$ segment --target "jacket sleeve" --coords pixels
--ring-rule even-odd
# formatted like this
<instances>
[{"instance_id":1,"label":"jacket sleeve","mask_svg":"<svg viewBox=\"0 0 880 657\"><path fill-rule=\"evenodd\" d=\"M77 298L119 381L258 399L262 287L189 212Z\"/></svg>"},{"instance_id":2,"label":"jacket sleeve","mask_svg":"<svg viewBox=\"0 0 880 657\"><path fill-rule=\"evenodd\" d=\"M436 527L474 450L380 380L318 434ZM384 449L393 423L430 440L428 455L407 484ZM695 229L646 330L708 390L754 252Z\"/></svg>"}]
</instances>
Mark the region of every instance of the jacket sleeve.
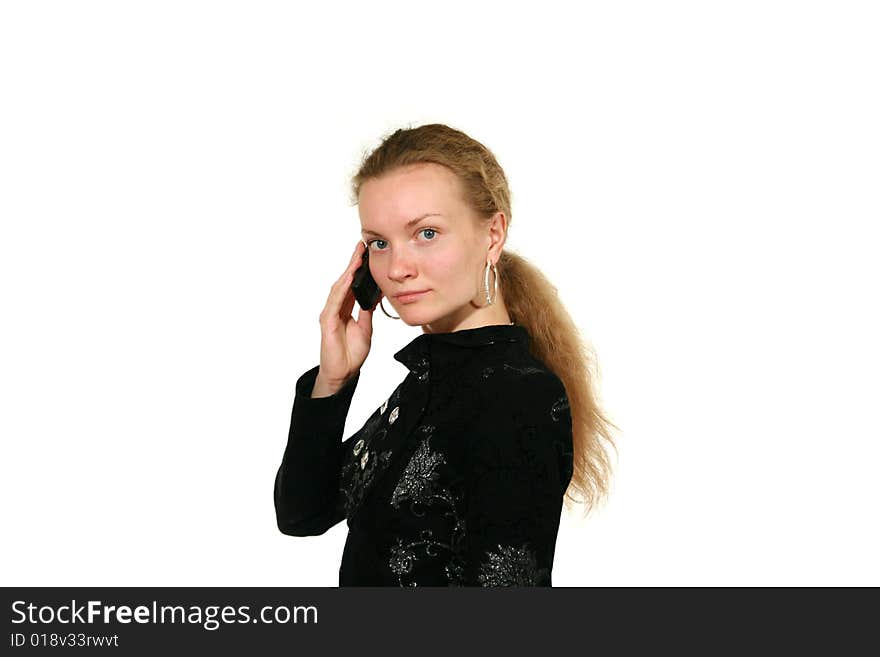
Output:
<instances>
[{"instance_id":1,"label":"jacket sleeve","mask_svg":"<svg viewBox=\"0 0 880 657\"><path fill-rule=\"evenodd\" d=\"M572 423L565 388L559 378L549 374L521 376L504 386L483 416L470 447L466 481L468 493L464 563L464 584L468 586L551 586L551 573L563 499L572 475Z\"/></svg>"},{"instance_id":2,"label":"jacket sleeve","mask_svg":"<svg viewBox=\"0 0 880 657\"><path fill-rule=\"evenodd\" d=\"M315 398L311 397L319 366L315 366L300 376L297 381L287 444L274 483L274 502L278 528L282 533L295 536L321 535L344 518L344 512L339 500L340 460L343 447L341 440L347 415L359 377L360 370L339 390L331 396Z\"/></svg>"}]
</instances>

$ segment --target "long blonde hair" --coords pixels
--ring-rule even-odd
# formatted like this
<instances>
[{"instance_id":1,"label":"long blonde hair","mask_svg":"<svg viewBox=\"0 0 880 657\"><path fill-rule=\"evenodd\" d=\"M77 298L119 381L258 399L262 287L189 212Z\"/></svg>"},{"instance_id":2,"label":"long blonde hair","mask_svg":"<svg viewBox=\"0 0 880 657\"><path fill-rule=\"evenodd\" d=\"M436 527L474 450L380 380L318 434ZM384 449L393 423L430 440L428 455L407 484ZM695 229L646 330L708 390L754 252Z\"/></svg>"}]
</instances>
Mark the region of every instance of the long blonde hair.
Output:
<instances>
[{"instance_id":1,"label":"long blonde hair","mask_svg":"<svg viewBox=\"0 0 880 657\"><path fill-rule=\"evenodd\" d=\"M607 497L610 486L611 464L606 445L616 448L611 428L620 429L608 419L600 407L597 391L599 369L594 349L581 336L577 327L558 296L558 291L537 267L518 254L504 250L496 265L503 298L512 320L526 328L530 336L530 351L556 374L564 384L571 410L574 450L572 479L566 494L566 506L570 507L570 502L583 502L585 515ZM488 221L499 211L504 213L509 228L511 221L510 192L506 176L491 151L482 144L460 131L443 124L434 123L406 129L398 129L383 138L380 144L365 156L351 180L352 204L357 205L361 184L404 166L421 163L433 163L443 165L455 173L460 182L465 201L483 221Z\"/></svg>"}]
</instances>

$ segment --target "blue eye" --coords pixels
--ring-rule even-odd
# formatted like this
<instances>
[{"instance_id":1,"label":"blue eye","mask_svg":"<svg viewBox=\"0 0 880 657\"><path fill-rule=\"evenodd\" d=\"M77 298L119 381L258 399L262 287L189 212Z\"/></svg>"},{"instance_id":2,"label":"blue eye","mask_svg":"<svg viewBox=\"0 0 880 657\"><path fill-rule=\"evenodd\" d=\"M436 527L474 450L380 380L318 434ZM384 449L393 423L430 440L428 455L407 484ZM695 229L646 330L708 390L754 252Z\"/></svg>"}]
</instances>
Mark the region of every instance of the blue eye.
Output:
<instances>
[{"instance_id":1,"label":"blue eye","mask_svg":"<svg viewBox=\"0 0 880 657\"><path fill-rule=\"evenodd\" d=\"M380 242L387 243L385 240L376 238L378 239L368 240L367 244L368 249L373 243ZM435 235L437 231L432 228L424 228L419 231L420 233L429 232ZM434 239L434 235L427 240L432 242ZM376 250L386 250L382 248Z\"/></svg>"}]
</instances>

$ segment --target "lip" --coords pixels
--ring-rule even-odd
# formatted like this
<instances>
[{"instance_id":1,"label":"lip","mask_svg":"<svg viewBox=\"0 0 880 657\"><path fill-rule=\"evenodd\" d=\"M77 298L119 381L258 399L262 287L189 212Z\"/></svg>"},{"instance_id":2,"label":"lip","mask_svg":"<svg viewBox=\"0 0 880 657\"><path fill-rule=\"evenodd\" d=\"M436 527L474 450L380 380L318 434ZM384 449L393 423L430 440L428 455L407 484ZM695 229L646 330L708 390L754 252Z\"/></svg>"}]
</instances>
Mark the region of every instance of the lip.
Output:
<instances>
[{"instance_id":1,"label":"lip","mask_svg":"<svg viewBox=\"0 0 880 657\"><path fill-rule=\"evenodd\" d=\"M419 291L416 291L405 293L399 295L395 295L395 299L401 302L408 302L417 300L431 290L423 290Z\"/></svg>"}]
</instances>

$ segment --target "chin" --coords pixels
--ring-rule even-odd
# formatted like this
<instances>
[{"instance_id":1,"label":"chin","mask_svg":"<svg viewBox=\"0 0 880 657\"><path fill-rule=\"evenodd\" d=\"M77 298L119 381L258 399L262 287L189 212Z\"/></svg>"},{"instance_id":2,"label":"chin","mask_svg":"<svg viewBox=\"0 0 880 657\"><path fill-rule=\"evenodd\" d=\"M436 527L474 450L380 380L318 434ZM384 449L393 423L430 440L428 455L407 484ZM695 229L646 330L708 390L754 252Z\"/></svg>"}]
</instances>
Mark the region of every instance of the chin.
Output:
<instances>
[{"instance_id":1,"label":"chin","mask_svg":"<svg viewBox=\"0 0 880 657\"><path fill-rule=\"evenodd\" d=\"M420 308L414 308L403 306L398 309L394 309L396 314L401 318L399 319L409 326L422 326L436 321L440 316L435 312Z\"/></svg>"},{"instance_id":2,"label":"chin","mask_svg":"<svg viewBox=\"0 0 880 657\"><path fill-rule=\"evenodd\" d=\"M426 313L413 311L402 310L395 313L401 318L399 319L409 326L420 326L431 321L430 317Z\"/></svg>"}]
</instances>

